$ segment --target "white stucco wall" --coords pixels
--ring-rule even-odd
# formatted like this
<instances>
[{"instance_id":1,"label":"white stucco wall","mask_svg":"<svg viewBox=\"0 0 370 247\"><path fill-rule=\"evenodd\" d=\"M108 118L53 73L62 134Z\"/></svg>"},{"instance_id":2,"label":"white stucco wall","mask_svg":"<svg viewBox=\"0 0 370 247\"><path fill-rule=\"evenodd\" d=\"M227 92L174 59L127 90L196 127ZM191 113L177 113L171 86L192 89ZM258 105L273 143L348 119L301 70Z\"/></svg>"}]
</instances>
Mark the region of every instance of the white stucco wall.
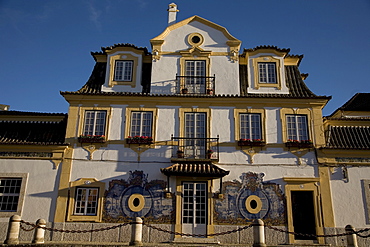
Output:
<instances>
[{"instance_id":1,"label":"white stucco wall","mask_svg":"<svg viewBox=\"0 0 370 247\"><path fill-rule=\"evenodd\" d=\"M215 94L232 94L237 95L240 93L239 82L239 63L235 61L231 61L229 56L224 54L228 54L230 47L225 43L229 40L222 32L196 21L195 21L171 31L165 38L162 47L162 52L171 52L171 53L188 50L192 47L188 42L188 36L193 33L198 33L202 35L204 39L204 43L198 47L205 51L220 52L220 55L214 55L209 56L210 60L210 69L207 76L211 76L215 75ZM153 61L152 66L152 74L151 93L167 94L171 94L175 93L176 75L181 75L180 61L181 55L165 54L158 60ZM190 56L188 60L193 59Z\"/></svg>"},{"instance_id":2,"label":"white stucco wall","mask_svg":"<svg viewBox=\"0 0 370 247\"><path fill-rule=\"evenodd\" d=\"M331 176L331 188L333 203L336 226L339 227L344 227L349 224L350 224L357 228L366 228L370 227L369 216L366 211L366 204L365 191L370 189L369 187L364 188L362 184L362 180L366 179L366 180L370 179L370 167L350 167L347 169L348 173L348 182L343 176L341 168L336 168Z\"/></svg>"},{"instance_id":3,"label":"white stucco wall","mask_svg":"<svg viewBox=\"0 0 370 247\"><path fill-rule=\"evenodd\" d=\"M57 197L59 182L59 173L61 166L58 167L58 169L54 169L54 165L51 161L47 160L16 159L0 159L0 174L9 173L22 174L27 173L28 175L22 213L21 217L24 220L32 222L36 222L36 220L41 218L47 221L53 221L55 206L55 201ZM4 218L0 218L0 221L4 222L9 221L9 217Z\"/></svg>"}]
</instances>

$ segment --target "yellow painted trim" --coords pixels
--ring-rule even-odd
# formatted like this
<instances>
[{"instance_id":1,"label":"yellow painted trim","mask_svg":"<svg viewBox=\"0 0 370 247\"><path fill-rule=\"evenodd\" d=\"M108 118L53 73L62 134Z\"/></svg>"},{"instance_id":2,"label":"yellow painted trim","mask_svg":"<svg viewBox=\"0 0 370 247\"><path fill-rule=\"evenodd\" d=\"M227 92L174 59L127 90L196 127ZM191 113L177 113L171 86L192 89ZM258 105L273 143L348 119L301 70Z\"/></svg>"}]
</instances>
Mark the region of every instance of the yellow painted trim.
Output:
<instances>
[{"instance_id":1,"label":"yellow painted trim","mask_svg":"<svg viewBox=\"0 0 370 247\"><path fill-rule=\"evenodd\" d=\"M335 227L335 221L333 205L331 193L330 172L329 167L318 167L319 171L320 179L321 201L322 210L323 214L323 226L326 227Z\"/></svg>"},{"instance_id":2,"label":"yellow painted trim","mask_svg":"<svg viewBox=\"0 0 370 247\"><path fill-rule=\"evenodd\" d=\"M145 198L140 194L133 194L129 197L128 202L128 206L130 210L134 212L138 212L140 211L144 208L145 204ZM137 199L139 200L139 205L135 206L134 204L134 200Z\"/></svg>"},{"instance_id":3,"label":"yellow painted trim","mask_svg":"<svg viewBox=\"0 0 370 247\"><path fill-rule=\"evenodd\" d=\"M219 31L223 33L228 40L227 43L230 47L230 49L239 50L240 50L241 41L232 36L227 30L227 29L221 26L198 16L194 16L181 21L167 27L161 34L154 38L150 40L152 47L153 50L156 49L161 52L161 47L164 41L164 40L170 32L176 29L186 25L194 21L197 21L201 23Z\"/></svg>"},{"instance_id":4,"label":"yellow painted trim","mask_svg":"<svg viewBox=\"0 0 370 247\"><path fill-rule=\"evenodd\" d=\"M272 87L276 88L280 90L282 87L282 76L281 69L282 65L279 59L275 58L271 56L259 56L261 57L254 58L252 59L254 74L254 87L255 89L259 89L261 87ZM260 63L261 62L270 62L275 63L276 67L276 76L277 82L275 83L260 83L259 72L258 63Z\"/></svg>"},{"instance_id":5,"label":"yellow painted trim","mask_svg":"<svg viewBox=\"0 0 370 247\"><path fill-rule=\"evenodd\" d=\"M105 187L105 183L100 181L95 178L82 178L76 181L70 182L70 195L68 209L67 217L67 221L89 221L100 222L102 221L102 217L104 197ZM74 215L75 197L76 189L77 187L90 188L99 188L99 194L97 210L97 215L93 216L87 215Z\"/></svg>"},{"instance_id":6,"label":"yellow painted trim","mask_svg":"<svg viewBox=\"0 0 370 247\"><path fill-rule=\"evenodd\" d=\"M151 133L152 131L152 137L155 141L156 127L158 115L158 108L154 107L156 106L150 107L142 107L138 106L140 107L127 107L125 112L126 116L125 132L125 137L126 139L129 135L130 137L131 122L131 118L132 112L152 112L152 128Z\"/></svg>"},{"instance_id":7,"label":"yellow painted trim","mask_svg":"<svg viewBox=\"0 0 370 247\"><path fill-rule=\"evenodd\" d=\"M267 53L272 53L279 57L283 57L287 55L289 53L285 52L281 52L276 50L277 49L272 48L270 49L258 49L254 51L248 51L246 52L246 56L250 56L248 57L254 56L258 54Z\"/></svg>"},{"instance_id":8,"label":"yellow painted trim","mask_svg":"<svg viewBox=\"0 0 370 247\"><path fill-rule=\"evenodd\" d=\"M323 235L324 233L322 221L323 221L322 216L321 209L322 211L321 204L320 185L317 183L321 180L318 178L290 178L284 177L283 180L288 183L285 186L285 193L287 201L287 211L288 227L288 231L294 232L293 219L292 205L291 196L291 191L312 191L314 197L313 202L314 200L314 209L316 229L316 235ZM289 237L289 243L291 244L295 243L295 238L293 234L289 234L288 239ZM320 236L317 241L321 244L324 244L325 240Z\"/></svg>"},{"instance_id":9,"label":"yellow painted trim","mask_svg":"<svg viewBox=\"0 0 370 247\"><path fill-rule=\"evenodd\" d=\"M188 39L187 39L189 44L193 47L198 47L202 45L204 41L204 37L199 33L192 33L188 35ZM200 41L197 43L195 43L192 41L193 37L197 37L195 36L199 37Z\"/></svg>"},{"instance_id":10,"label":"yellow painted trim","mask_svg":"<svg viewBox=\"0 0 370 247\"><path fill-rule=\"evenodd\" d=\"M111 107L95 106L97 107L81 106L83 107L79 107L79 113L78 119L80 119L79 123L78 124L78 132L77 137L83 134L84 129L85 117L85 112L88 111L106 111L105 133L106 140L108 140L110 125L110 120L112 116L111 112L112 108Z\"/></svg>"},{"instance_id":11,"label":"yellow painted trim","mask_svg":"<svg viewBox=\"0 0 370 247\"><path fill-rule=\"evenodd\" d=\"M112 87L116 85L128 85L132 87L136 87L137 77L136 79L137 72L139 65L139 61L138 57L131 55L133 54L125 53L120 53L110 57L109 66L110 70L109 71L109 81L108 86ZM131 81L116 81L114 80L115 68L116 61L131 61L133 62L132 69L132 76Z\"/></svg>"},{"instance_id":12,"label":"yellow painted trim","mask_svg":"<svg viewBox=\"0 0 370 247\"><path fill-rule=\"evenodd\" d=\"M261 199L257 196L255 195L251 195L246 199L245 204L245 206L248 212L252 214L256 214L260 212L262 208L262 203ZM257 205L256 208L252 208L251 206L251 202L254 201L255 201Z\"/></svg>"},{"instance_id":13,"label":"yellow painted trim","mask_svg":"<svg viewBox=\"0 0 370 247\"><path fill-rule=\"evenodd\" d=\"M246 113L259 114L261 115L261 136L264 141L266 141L265 131L266 121L266 114L265 112L266 110L262 108L248 108L244 109L234 109L234 113L235 133L235 139L236 141L240 140L240 114Z\"/></svg>"},{"instance_id":14,"label":"yellow painted trim","mask_svg":"<svg viewBox=\"0 0 370 247\"><path fill-rule=\"evenodd\" d=\"M284 60L284 65L287 66L293 66L291 65L295 66L294 65L298 66L299 62L300 64L301 58L299 57L285 57Z\"/></svg>"},{"instance_id":15,"label":"yellow painted trim","mask_svg":"<svg viewBox=\"0 0 370 247\"><path fill-rule=\"evenodd\" d=\"M286 118L287 115L306 115L307 117L307 123L308 135L310 139L315 144L316 137L314 132L312 126L314 126L313 118L312 114L312 110L311 110L307 108L304 109L300 108L282 108L284 109L280 109L280 115L282 126L283 142L287 142L288 139Z\"/></svg>"}]
</instances>

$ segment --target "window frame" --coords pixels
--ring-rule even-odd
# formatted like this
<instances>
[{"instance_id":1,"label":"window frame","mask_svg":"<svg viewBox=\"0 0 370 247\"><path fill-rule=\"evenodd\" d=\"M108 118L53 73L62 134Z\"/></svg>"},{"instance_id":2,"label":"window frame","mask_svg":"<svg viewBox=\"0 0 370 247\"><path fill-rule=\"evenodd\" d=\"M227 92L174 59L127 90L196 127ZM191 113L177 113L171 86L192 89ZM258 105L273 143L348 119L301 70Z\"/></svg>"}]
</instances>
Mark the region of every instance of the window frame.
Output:
<instances>
[{"instance_id":1,"label":"window frame","mask_svg":"<svg viewBox=\"0 0 370 247\"><path fill-rule=\"evenodd\" d=\"M67 221L80 221L97 222L101 222L102 220L104 197L105 187L105 183L100 181L95 178L81 178L81 179L71 182L69 186L70 188L69 202L68 206ZM98 193L96 211L96 215L76 214L76 202L77 190L82 188L91 189L98 189Z\"/></svg>"},{"instance_id":2,"label":"window frame","mask_svg":"<svg viewBox=\"0 0 370 247\"><path fill-rule=\"evenodd\" d=\"M129 136L133 137L136 136L145 136L152 137L153 133L153 115L154 115L152 111L131 111L130 126L129 130L130 128ZM140 124L134 126L138 126L140 130L139 129L139 133L133 129L134 123L133 125L134 118L134 114L136 113L140 113L140 120ZM144 119L145 114L149 114L150 112L150 126L148 127L145 126L149 126L144 124L146 119ZM144 131L143 128L145 128L145 127L151 130L149 134Z\"/></svg>"},{"instance_id":3,"label":"window frame","mask_svg":"<svg viewBox=\"0 0 370 247\"><path fill-rule=\"evenodd\" d=\"M268 84L277 84L277 79L276 62L259 62L257 63L258 67L258 72L259 72L258 76L259 80L259 83ZM270 73L270 65L273 65L273 72Z\"/></svg>"},{"instance_id":4,"label":"window frame","mask_svg":"<svg viewBox=\"0 0 370 247\"><path fill-rule=\"evenodd\" d=\"M21 179L21 182L18 193L0 193L0 197L1 197L5 194L17 194L18 198L17 207L16 205L16 210L6 211L1 211L0 209L0 217L9 217L16 214L17 215L22 215L22 213L24 202L26 187L27 182L28 178L28 174L26 173L0 173L0 180L3 179Z\"/></svg>"},{"instance_id":5,"label":"window frame","mask_svg":"<svg viewBox=\"0 0 370 247\"><path fill-rule=\"evenodd\" d=\"M101 136L106 136L107 122L107 117L108 113L107 110L85 110L84 113L84 117L82 135ZM104 113L103 126L103 130L97 130L99 131L98 135L96 129L98 124L97 121L100 118L97 118L98 112L103 113L104 111L105 115ZM92 120L93 120L92 126L92 134L90 134L90 132L91 130L87 130L87 128L88 122L87 124L88 119L87 114L90 112L94 112L94 116Z\"/></svg>"},{"instance_id":6,"label":"window frame","mask_svg":"<svg viewBox=\"0 0 370 247\"><path fill-rule=\"evenodd\" d=\"M239 113L239 139L244 139L255 140L259 139L260 140L264 140L262 134L262 130L261 113ZM257 134L252 130L256 129L253 127L253 122L252 117L254 116L258 116L258 137L254 138L252 137ZM245 124L249 125L245 127L243 125L242 116L245 115L248 117L248 122ZM249 135L249 137L245 136L244 138L242 129L244 128L249 130L247 131L250 132L245 134L248 135Z\"/></svg>"},{"instance_id":7,"label":"window frame","mask_svg":"<svg viewBox=\"0 0 370 247\"><path fill-rule=\"evenodd\" d=\"M133 78L134 66L134 60L130 60L118 59L114 61L114 70L113 81L120 82L132 82ZM124 75L129 71L126 71L126 63L129 64L130 64L129 73L129 79L125 79L125 77L128 75ZM121 70L119 76L117 70L118 63L123 63L122 68L122 72ZM122 79L117 79L118 76L122 77L120 78Z\"/></svg>"},{"instance_id":8,"label":"window frame","mask_svg":"<svg viewBox=\"0 0 370 247\"><path fill-rule=\"evenodd\" d=\"M96 216L97 214L99 194L99 188L97 187L76 187L75 199L74 212L73 214L75 215L92 216ZM90 196L94 196L95 195L90 195L90 193L85 193L85 200L78 200L79 195L80 195L79 191L81 191L84 190L87 192L96 191L95 198L96 196L95 200L91 200L90 202ZM89 213L87 212L89 208L94 208L95 213ZM88 204L94 203L96 204L95 207L89 207ZM80 213L77 212L78 208L80 210L84 210L84 212ZM85 206L79 206L79 204L85 204Z\"/></svg>"},{"instance_id":9,"label":"window frame","mask_svg":"<svg viewBox=\"0 0 370 247\"><path fill-rule=\"evenodd\" d=\"M275 88L279 90L282 89L282 81L284 81L283 75L284 76L282 69L283 63L280 58L270 55L260 55L260 56L252 58L253 69L253 73L254 72L252 77L254 82L254 87L255 89L259 89L261 87L266 87ZM261 63L269 64L274 63L275 65L275 81L274 83L268 82L261 82L261 80L260 75L261 77L259 65Z\"/></svg>"},{"instance_id":10,"label":"window frame","mask_svg":"<svg viewBox=\"0 0 370 247\"><path fill-rule=\"evenodd\" d=\"M266 130L265 132L266 124L266 116L265 109L261 108L252 108L246 109L241 105L240 104L240 108L234 109L234 115L235 135L235 139L236 141L240 141L241 137L241 129L240 114L259 114L260 116L260 124L261 138L259 138L267 143L266 136Z\"/></svg>"},{"instance_id":11,"label":"window frame","mask_svg":"<svg viewBox=\"0 0 370 247\"><path fill-rule=\"evenodd\" d=\"M287 140L294 140L301 141L310 140L309 127L308 122L308 118L306 114L287 114L285 115L286 125L286 136ZM289 117L294 117L295 122L294 123L288 120ZM305 129L300 128L299 125L304 123L304 125ZM304 121L303 122L299 122L298 120L304 117ZM291 124L295 125L293 127L295 128L289 128L290 124ZM296 133L293 135L290 134L290 130ZM306 132L304 134L300 134L302 130ZM295 138L290 138L294 136Z\"/></svg>"}]
</instances>

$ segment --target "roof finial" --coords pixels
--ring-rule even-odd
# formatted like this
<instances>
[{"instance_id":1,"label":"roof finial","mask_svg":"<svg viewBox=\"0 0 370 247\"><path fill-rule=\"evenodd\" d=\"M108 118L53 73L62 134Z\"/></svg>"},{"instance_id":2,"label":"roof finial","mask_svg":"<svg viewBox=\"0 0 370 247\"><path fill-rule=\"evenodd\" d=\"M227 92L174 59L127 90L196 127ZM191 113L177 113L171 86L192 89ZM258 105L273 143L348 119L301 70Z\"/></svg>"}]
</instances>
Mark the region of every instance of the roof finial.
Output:
<instances>
[{"instance_id":1,"label":"roof finial","mask_svg":"<svg viewBox=\"0 0 370 247\"><path fill-rule=\"evenodd\" d=\"M170 5L169 3L169 7L167 11L169 12L168 15L168 26L169 26L175 23L176 21L176 16L177 12L179 12L178 8L177 10L177 5L175 3L171 3Z\"/></svg>"}]
</instances>

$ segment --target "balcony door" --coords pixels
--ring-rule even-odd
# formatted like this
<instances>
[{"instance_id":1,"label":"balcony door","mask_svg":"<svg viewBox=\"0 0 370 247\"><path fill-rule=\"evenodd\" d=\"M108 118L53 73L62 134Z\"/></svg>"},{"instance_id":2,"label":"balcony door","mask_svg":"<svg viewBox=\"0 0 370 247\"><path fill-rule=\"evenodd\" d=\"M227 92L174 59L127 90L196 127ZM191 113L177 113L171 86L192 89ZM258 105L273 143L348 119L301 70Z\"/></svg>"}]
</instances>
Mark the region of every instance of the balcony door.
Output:
<instances>
[{"instance_id":1,"label":"balcony door","mask_svg":"<svg viewBox=\"0 0 370 247\"><path fill-rule=\"evenodd\" d=\"M197 93L204 94L206 91L206 61L204 60L188 60L186 61L185 62L185 88L189 89L188 90L188 93Z\"/></svg>"},{"instance_id":2,"label":"balcony door","mask_svg":"<svg viewBox=\"0 0 370 247\"><path fill-rule=\"evenodd\" d=\"M207 234L207 182L184 182L183 185L182 215L182 232L189 234Z\"/></svg>"},{"instance_id":3,"label":"balcony door","mask_svg":"<svg viewBox=\"0 0 370 247\"><path fill-rule=\"evenodd\" d=\"M185 113L185 143L184 151L185 157L194 159L199 158L206 158L206 147L207 143L205 137L206 139L206 113Z\"/></svg>"}]
</instances>

